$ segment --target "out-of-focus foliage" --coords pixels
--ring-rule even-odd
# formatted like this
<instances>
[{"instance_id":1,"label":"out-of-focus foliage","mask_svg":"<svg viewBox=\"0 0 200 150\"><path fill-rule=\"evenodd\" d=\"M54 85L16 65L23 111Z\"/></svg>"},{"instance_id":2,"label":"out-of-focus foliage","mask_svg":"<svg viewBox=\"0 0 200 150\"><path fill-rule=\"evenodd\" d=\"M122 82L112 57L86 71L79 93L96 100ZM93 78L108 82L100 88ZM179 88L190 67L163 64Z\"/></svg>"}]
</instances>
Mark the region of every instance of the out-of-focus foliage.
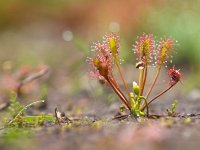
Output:
<instances>
[{"instance_id":1,"label":"out-of-focus foliage","mask_svg":"<svg viewBox=\"0 0 200 150\"><path fill-rule=\"evenodd\" d=\"M191 89L193 87L199 87L198 80L199 82L199 77L200 65L199 67L200 59L200 33L199 35L200 29L200 20L199 16L200 12L200 1L196 0L192 1L184 1L180 0L176 1L171 0L169 1L161 1L154 7L150 8L147 16L145 17L143 25L143 29L149 30L154 33L160 34L164 34L173 38L177 39L178 43L177 45L178 53L175 57L177 59L173 59L183 68L181 69L185 71L185 76L193 77L189 79L187 83L186 81L187 86L188 84L187 89ZM195 73L197 75L191 75Z\"/></svg>"},{"instance_id":2,"label":"out-of-focus foliage","mask_svg":"<svg viewBox=\"0 0 200 150\"><path fill-rule=\"evenodd\" d=\"M200 31L200 20L199 16L200 12L200 1L195 0L193 1L180 1L182 0L175 1L169 0L171 1L160 1L156 6L149 9L149 13L148 14L145 18L143 23L143 29L146 30L150 31L157 34L165 34L166 36L170 36L178 40L177 48L179 51L178 55L176 57L179 64L184 64L189 69L200 69L199 65L200 61L200 44L199 46L200 40L200 34L198 34Z\"/></svg>"},{"instance_id":3,"label":"out-of-focus foliage","mask_svg":"<svg viewBox=\"0 0 200 150\"><path fill-rule=\"evenodd\" d=\"M90 45L89 41L94 41L106 32L114 31L119 32L121 39L121 57L125 60L122 64L135 62L135 58L126 52L131 51L133 42L142 32L151 33L159 36L164 35L178 40L177 46L178 52L174 59L179 66L184 66L184 70L188 70L192 73L197 73L200 69L199 65L200 61L199 38L200 23L199 19L200 9L200 0L187 1L179 0L175 1L171 0L113 0L109 1L103 0L99 1L95 0L58 0L54 1L42 0L0 0L0 62L11 60L15 67L25 64L37 65L45 63L56 69L65 67L68 77L76 75L77 79L85 72L85 64L83 62L87 54L90 50ZM9 55L14 51L16 55Z\"/></svg>"}]
</instances>

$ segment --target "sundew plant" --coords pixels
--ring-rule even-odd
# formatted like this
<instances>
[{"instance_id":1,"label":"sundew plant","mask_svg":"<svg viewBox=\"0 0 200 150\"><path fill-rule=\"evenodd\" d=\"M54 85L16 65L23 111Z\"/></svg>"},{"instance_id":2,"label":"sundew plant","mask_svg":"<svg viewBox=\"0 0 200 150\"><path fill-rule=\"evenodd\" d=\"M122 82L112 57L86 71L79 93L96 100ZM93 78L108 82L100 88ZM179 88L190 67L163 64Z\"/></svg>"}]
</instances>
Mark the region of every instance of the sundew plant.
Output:
<instances>
[{"instance_id":1,"label":"sundew plant","mask_svg":"<svg viewBox=\"0 0 200 150\"><path fill-rule=\"evenodd\" d=\"M180 70L176 70L174 67L168 70L167 73L169 77L169 83L167 88L162 91L157 95L150 99L149 98L156 84L162 68L172 58L171 56L173 51L175 51L175 46L176 42L170 38L162 38L161 40L157 41L154 40L154 36L151 34L149 35L144 33L140 36L139 36L137 40L133 46L133 55L135 55L136 61L135 65L139 72L139 78L138 83L135 81L133 81L133 86L131 89L128 87L120 67L119 58L120 51L119 50L120 46L119 41L119 36L115 33L111 33L104 36L102 42L97 42L92 46L92 50L94 54L93 56L86 58L90 68L89 76L93 78L102 81L110 86L128 110L130 110L130 114L137 116L149 116L149 105L154 101L164 94L177 84L181 80L181 75ZM147 91L147 93L144 93L144 90L148 74L148 70L151 64L154 64L156 66L157 70L154 76L155 76L150 87ZM114 69L116 69L124 86L120 87L115 77L114 73Z\"/></svg>"}]
</instances>

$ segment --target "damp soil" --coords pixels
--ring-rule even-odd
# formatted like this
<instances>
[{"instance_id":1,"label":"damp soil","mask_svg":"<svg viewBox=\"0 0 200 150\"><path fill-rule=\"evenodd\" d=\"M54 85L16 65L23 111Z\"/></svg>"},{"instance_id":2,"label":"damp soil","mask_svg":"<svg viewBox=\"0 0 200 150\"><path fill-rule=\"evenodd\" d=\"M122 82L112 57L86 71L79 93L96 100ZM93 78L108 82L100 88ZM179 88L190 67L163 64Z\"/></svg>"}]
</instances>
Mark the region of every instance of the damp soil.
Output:
<instances>
[{"instance_id":1,"label":"damp soil","mask_svg":"<svg viewBox=\"0 0 200 150\"><path fill-rule=\"evenodd\" d=\"M163 150L174 149L179 150L194 149L198 149L200 145L199 143L200 137L200 106L197 91L193 91L187 96L183 96L180 94L173 95L169 101L165 100L159 101L151 105L150 110L151 117L147 118L137 118L122 114L122 116L114 118L119 110L119 103L117 102L108 103L105 101L99 100L95 101L91 100L91 97L87 95L87 92L83 91L77 97L77 101L70 101L59 107L72 122L69 122L57 124L50 122L46 122L42 127L30 128L1 129L0 134L1 138L0 147L1 150L21 149L38 150L59 150L63 149L72 150L102 150L113 149L120 150L137 149ZM168 116L166 109L170 107L174 98L179 100L176 112L173 116ZM54 114L55 101L51 101L52 96L49 100L49 104L42 110L45 112ZM163 99L167 99L169 97L163 97ZM1 111L1 116L4 114Z\"/></svg>"}]
</instances>

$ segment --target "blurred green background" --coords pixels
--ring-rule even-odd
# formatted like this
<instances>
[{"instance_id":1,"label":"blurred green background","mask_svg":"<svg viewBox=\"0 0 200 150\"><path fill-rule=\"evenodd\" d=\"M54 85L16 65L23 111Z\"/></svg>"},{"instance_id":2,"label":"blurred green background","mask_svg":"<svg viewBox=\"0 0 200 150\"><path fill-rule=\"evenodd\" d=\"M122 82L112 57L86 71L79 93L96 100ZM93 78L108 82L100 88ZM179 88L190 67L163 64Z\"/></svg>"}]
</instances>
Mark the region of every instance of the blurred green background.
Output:
<instances>
[{"instance_id":1,"label":"blurred green background","mask_svg":"<svg viewBox=\"0 0 200 150\"><path fill-rule=\"evenodd\" d=\"M130 84L136 79L135 72L126 68L127 66L134 69L135 56L132 50L132 46L137 37L144 32L148 34L154 34L158 39L161 37L170 37L178 41L177 48L177 52L174 56L173 64L176 64L176 68L180 68L183 73L183 85L179 84L180 89L191 90L196 88L200 88L200 30L200 0L108 0L12 0L0 0L0 81L9 68L14 75L18 72L22 66L30 66L35 69L40 65L48 65L50 68L50 74L48 80L42 83L42 87L34 86L40 91L39 95L36 91L36 96L24 100L40 99L44 97L48 99L48 108L46 112L53 113L56 106L61 106L65 111L69 111L76 107L75 112L78 115L82 111L97 114L104 112L109 111L107 104L100 104L97 100L95 106L92 105L87 111L79 109L89 104L88 99L96 100L97 99L113 102L116 98L113 93L109 93L109 88L100 86L95 80L94 82L88 78L88 67L85 60L90 53L90 47L93 41L99 40L106 32L117 32L120 36L121 48L120 50L121 56L125 61L121 63L127 70L128 80ZM22 132L17 129L10 132L4 139L0 141L0 149L2 149L1 144L7 145L8 148L13 147L20 149L23 145L25 150L28 145L30 150L35 148L36 144L32 147L29 146L30 135L20 141L14 141L20 137L14 133ZM48 149L49 142L42 144L41 149L45 145ZM27 135L27 131L23 129L22 136ZM0 92L0 102L3 99ZM35 93L31 90L29 94ZM169 94L168 100L171 95Z\"/></svg>"},{"instance_id":2,"label":"blurred green background","mask_svg":"<svg viewBox=\"0 0 200 150\"><path fill-rule=\"evenodd\" d=\"M86 77L87 71L87 65L84 60L90 52L90 46L92 42L99 39L107 32L113 31L119 33L121 41L121 57L126 61L122 64L129 63L133 63L135 59L133 55L130 55L133 43L137 36L144 32L153 34L158 37L172 37L178 41L177 50L174 61L177 67L180 67L184 74L184 81L189 89L199 87L200 77L199 79L200 65L200 33L200 0L194 0L190 1L182 0L125 0L100 0L19 0L0 0L0 63L2 66L1 72L3 73L5 62L9 62L14 70L23 65L27 65L36 66L40 64L46 64L50 66L51 70L51 78L55 78L55 82L64 86L63 90L73 93L76 89L87 87L83 81Z\"/></svg>"}]
</instances>

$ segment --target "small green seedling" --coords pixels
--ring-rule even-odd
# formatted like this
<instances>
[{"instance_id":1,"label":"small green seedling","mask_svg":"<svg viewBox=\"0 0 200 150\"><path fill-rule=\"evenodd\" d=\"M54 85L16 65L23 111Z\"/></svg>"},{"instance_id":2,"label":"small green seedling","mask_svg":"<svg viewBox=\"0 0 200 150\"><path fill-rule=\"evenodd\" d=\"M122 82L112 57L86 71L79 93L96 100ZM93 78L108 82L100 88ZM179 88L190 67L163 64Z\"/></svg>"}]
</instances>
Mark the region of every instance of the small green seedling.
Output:
<instances>
[{"instance_id":1,"label":"small green seedling","mask_svg":"<svg viewBox=\"0 0 200 150\"><path fill-rule=\"evenodd\" d=\"M25 111L30 107L38 103L44 103L45 101L43 100L35 101L25 106L24 106L20 103L16 101L17 97L16 93L12 93L10 97L10 105L8 109L9 109L10 114L12 118L10 121L5 121L5 127L31 127L42 126L44 123L44 121L51 121L55 122L56 118L54 116L41 114L41 115L34 116L30 116L24 115Z\"/></svg>"},{"instance_id":2,"label":"small green seedling","mask_svg":"<svg viewBox=\"0 0 200 150\"><path fill-rule=\"evenodd\" d=\"M186 118L185 118L183 122L185 125L186 125L190 124L192 120L191 119L190 117Z\"/></svg>"},{"instance_id":3,"label":"small green seedling","mask_svg":"<svg viewBox=\"0 0 200 150\"><path fill-rule=\"evenodd\" d=\"M177 107L178 101L176 100L175 99L171 107L172 108L167 109L168 115L170 116L174 116L175 114L176 109Z\"/></svg>"},{"instance_id":4,"label":"small green seedling","mask_svg":"<svg viewBox=\"0 0 200 150\"><path fill-rule=\"evenodd\" d=\"M10 95L10 104L8 108L9 112L12 117L15 117L24 107L24 106L20 104L17 100L17 94L14 92L13 91Z\"/></svg>"}]
</instances>

